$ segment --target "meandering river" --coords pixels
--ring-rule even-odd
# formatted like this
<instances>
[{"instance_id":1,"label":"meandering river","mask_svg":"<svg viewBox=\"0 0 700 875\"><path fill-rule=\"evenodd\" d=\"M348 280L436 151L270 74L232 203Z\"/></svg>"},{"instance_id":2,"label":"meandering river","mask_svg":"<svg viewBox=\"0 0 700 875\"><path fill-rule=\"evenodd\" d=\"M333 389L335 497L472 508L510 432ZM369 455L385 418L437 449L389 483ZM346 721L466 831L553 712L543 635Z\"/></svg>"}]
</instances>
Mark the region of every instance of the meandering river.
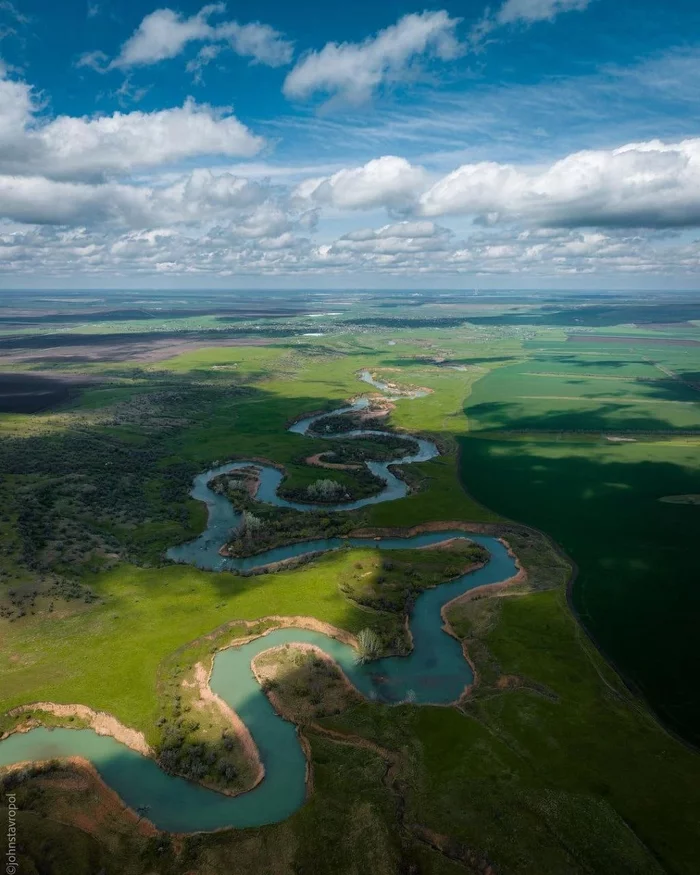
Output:
<instances>
[{"instance_id":1,"label":"meandering river","mask_svg":"<svg viewBox=\"0 0 700 875\"><path fill-rule=\"evenodd\" d=\"M242 828L278 822L292 815L304 802L306 761L294 725L279 717L252 674L251 662L257 654L274 646L297 643L316 645L334 659L352 682L366 697L391 704L407 700L425 704L446 704L456 700L473 677L459 642L442 630L441 607L469 589L507 579L517 573L514 561L500 540L456 531L431 532L407 538L362 539L358 538L321 539L283 547L245 559L223 559L218 552L239 517L227 499L213 492L208 485L213 476L253 464L262 471L257 499L278 506L309 510L317 506L285 501L276 494L283 475L278 469L245 460L213 469L196 476L191 494L208 505L208 529L194 541L169 549L168 557L214 571L250 570L305 553L331 550L344 546L379 547L386 550L416 548L463 537L487 547L491 560L482 568L420 594L409 621L414 648L408 657L391 657L360 665L353 648L319 632L290 628L280 629L242 645L216 654L210 687L240 715L256 743L265 767L265 778L254 790L232 798L164 772L157 763L114 740L87 729L38 729L12 735L0 743L0 765L79 755L91 761L102 777L132 809L142 811L159 828L174 832L195 832L231 827ZM439 452L432 442L419 439L419 453L386 463L368 462L368 468L385 482L385 488L376 496L323 509L339 512L405 496L407 487L388 468L434 458ZM297 421L289 430L301 436L325 414ZM362 399L333 413L363 410L369 402ZM360 378L385 392L392 388L374 380L367 371ZM331 436L347 438L379 432L359 430ZM422 390L392 397L422 397Z\"/></svg>"}]
</instances>

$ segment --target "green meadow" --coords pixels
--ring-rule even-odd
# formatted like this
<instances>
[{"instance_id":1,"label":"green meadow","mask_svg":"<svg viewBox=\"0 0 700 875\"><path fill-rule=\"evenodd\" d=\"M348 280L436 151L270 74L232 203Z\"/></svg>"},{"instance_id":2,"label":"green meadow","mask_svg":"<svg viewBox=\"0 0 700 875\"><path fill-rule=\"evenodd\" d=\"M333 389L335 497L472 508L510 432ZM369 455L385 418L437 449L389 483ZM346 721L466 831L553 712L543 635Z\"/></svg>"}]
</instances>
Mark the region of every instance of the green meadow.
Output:
<instances>
[{"instance_id":1,"label":"green meadow","mask_svg":"<svg viewBox=\"0 0 700 875\"><path fill-rule=\"evenodd\" d=\"M341 550L285 570L248 577L171 565L162 556L167 547L204 529L204 509L186 497L193 474L224 460L263 457L284 466L290 484L303 487L322 475L304 459L329 448L326 441L287 433L288 424L305 413L328 411L371 389L356 378L363 367L393 383L432 390L424 398L396 400L387 427L432 438L443 452L436 460L406 467L409 496L357 512L357 526L407 527L430 522L518 523L539 530L567 555L519 528L513 538L529 581L503 597L483 597L451 608L450 619L475 664L480 682L460 707L387 707L368 702L301 728L309 744L314 786L306 805L287 822L274 826L183 838L147 839L125 821L98 819L88 828L70 819L71 782L39 776L28 780L21 796L27 829L59 849L82 855L75 871L217 875L221 872L279 873L452 875L480 871L526 875L694 875L700 855L700 757L686 742L700 742L700 704L694 691L700 667L693 643L700 609L693 535L698 531L697 506L659 501L666 496L700 494L700 396L687 375L700 370L687 348L619 341L572 343L559 326L386 327L379 317L370 332L343 331L332 337L276 340L263 346L201 348L132 369L119 362L102 362L91 370L102 379L63 408L30 416L0 416L0 429L17 472L5 490L3 596L15 588L27 593L22 614L0 617L0 728L15 725L7 710L36 701L81 703L107 712L158 741L159 677L174 660L207 653L206 636L233 623L273 616L310 616L354 633L369 627L383 633L400 619L381 602L383 586L400 607L413 572L427 585L435 582L425 553L405 556L405 566L376 550ZM91 547L73 567L80 598L55 596L58 548L53 526L71 521L61 541L91 537ZM31 539L17 529L22 509L11 504L15 491L40 489L35 509L45 522L40 566L27 552ZM115 522L94 518L90 495L109 496L111 478L130 510ZM61 453L86 461L82 481L55 468ZM47 455L34 471L21 473L22 441ZM77 547L63 548L63 576ZM564 581L576 571L570 604ZM100 448L87 462L86 439ZM56 820L67 822L63 838L55 832Z\"/></svg>"}]
</instances>

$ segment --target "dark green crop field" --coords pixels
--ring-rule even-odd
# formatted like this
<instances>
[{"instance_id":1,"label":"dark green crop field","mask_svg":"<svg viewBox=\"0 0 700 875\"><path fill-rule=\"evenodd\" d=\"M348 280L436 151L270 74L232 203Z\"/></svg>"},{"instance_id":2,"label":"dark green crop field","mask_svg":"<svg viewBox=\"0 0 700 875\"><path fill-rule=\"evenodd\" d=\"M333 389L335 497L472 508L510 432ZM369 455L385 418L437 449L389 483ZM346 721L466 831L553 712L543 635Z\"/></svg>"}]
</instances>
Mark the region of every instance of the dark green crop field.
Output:
<instances>
[{"instance_id":1,"label":"dark green crop field","mask_svg":"<svg viewBox=\"0 0 700 875\"><path fill-rule=\"evenodd\" d=\"M700 526L696 507L660 502L664 496L696 492L700 487L700 391L630 354L628 359L617 352L612 362L598 350L599 358L570 355L531 358L488 375L477 383L464 409L470 422L469 438L462 440L461 472L464 485L474 497L510 517L548 531L580 567L572 600L585 626L630 682L637 687L667 724L689 739L700 742L700 701L694 691L700 663L693 632L700 610L695 543ZM545 369L556 376L541 376Z\"/></svg>"}]
</instances>

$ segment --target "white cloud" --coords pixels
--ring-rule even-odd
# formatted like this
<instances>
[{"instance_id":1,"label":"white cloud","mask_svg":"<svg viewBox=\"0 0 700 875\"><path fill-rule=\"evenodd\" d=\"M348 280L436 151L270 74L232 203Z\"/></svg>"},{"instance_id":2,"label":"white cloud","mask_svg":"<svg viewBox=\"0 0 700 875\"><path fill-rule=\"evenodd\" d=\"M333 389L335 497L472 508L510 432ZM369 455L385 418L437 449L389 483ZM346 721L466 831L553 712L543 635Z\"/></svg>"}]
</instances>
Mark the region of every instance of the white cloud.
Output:
<instances>
[{"instance_id":1,"label":"white cloud","mask_svg":"<svg viewBox=\"0 0 700 875\"><path fill-rule=\"evenodd\" d=\"M226 9L223 3L205 5L199 12L186 20L169 8L158 9L144 17L134 34L124 43L118 56L112 63L113 67L128 67L138 65L148 65L177 56L189 42L207 40L211 36L212 28L208 20L213 14L222 12Z\"/></svg>"},{"instance_id":2,"label":"white cloud","mask_svg":"<svg viewBox=\"0 0 700 875\"><path fill-rule=\"evenodd\" d=\"M539 21L552 21L562 13L585 10L593 0L506 0L495 12L490 7L472 28L469 40L473 48L479 47L496 30L500 27L520 24L527 26Z\"/></svg>"},{"instance_id":3,"label":"white cloud","mask_svg":"<svg viewBox=\"0 0 700 875\"><path fill-rule=\"evenodd\" d=\"M265 141L250 132L230 111L217 109L188 100L180 107L147 113L137 111L90 118L62 116L46 121L36 118L40 108L30 85L4 77L0 69L0 172L66 178L88 178L128 172L138 167L150 167L204 155L221 155L231 157L250 157L260 151Z\"/></svg>"},{"instance_id":4,"label":"white cloud","mask_svg":"<svg viewBox=\"0 0 700 875\"><path fill-rule=\"evenodd\" d=\"M235 53L243 57L251 57L255 62L265 64L272 67L282 66L290 63L293 56L293 43L283 38L282 34L268 25L258 22L254 22L241 25L234 21L221 23L215 30L215 39L226 41Z\"/></svg>"},{"instance_id":5,"label":"white cloud","mask_svg":"<svg viewBox=\"0 0 700 875\"><path fill-rule=\"evenodd\" d=\"M6 71L0 61L0 156L4 153L18 133L23 131L31 116L36 110L31 87L25 83L7 78Z\"/></svg>"},{"instance_id":6,"label":"white cloud","mask_svg":"<svg viewBox=\"0 0 700 875\"><path fill-rule=\"evenodd\" d=\"M195 61L190 61L188 68L200 71L202 66L212 60L226 45L238 55L251 58L256 62L275 67L290 63L293 53L293 44L279 32L268 25L258 22L243 24L231 20L212 25L210 20L213 16L224 13L226 8L224 2L206 5L196 14L186 18L169 8L159 9L144 17L137 29L122 46L119 55L106 67L123 69L154 64L180 55L190 43L199 42L205 43ZM83 55L78 64L96 66L89 61L102 54L93 52Z\"/></svg>"},{"instance_id":7,"label":"white cloud","mask_svg":"<svg viewBox=\"0 0 700 875\"><path fill-rule=\"evenodd\" d=\"M295 189L295 197L302 200L308 200L320 205L327 205L341 209L369 209L380 206L396 209L406 209L414 203L418 194L425 185L428 177L423 168L414 166L404 159L396 156L385 156L371 161L360 167L344 169L328 177L307 180Z\"/></svg>"},{"instance_id":8,"label":"white cloud","mask_svg":"<svg viewBox=\"0 0 700 875\"><path fill-rule=\"evenodd\" d=\"M318 91L355 103L366 101L381 84L399 81L411 75L416 59L432 57L445 61L453 59L461 53L462 48L455 35L455 30L460 21L443 10L406 15L395 24L360 43L328 43L319 51L310 52L302 58L288 75L284 84L284 93L290 98L307 98Z\"/></svg>"},{"instance_id":9,"label":"white cloud","mask_svg":"<svg viewBox=\"0 0 700 875\"><path fill-rule=\"evenodd\" d=\"M570 155L546 168L525 168L488 162L464 165L437 182L420 197L419 213L426 216L461 214L475 216L488 223L517 219L540 224L573 227L577 226L644 227L651 228L700 226L700 139L689 139L672 145L657 141L629 144L613 150L582 151Z\"/></svg>"},{"instance_id":10,"label":"white cloud","mask_svg":"<svg viewBox=\"0 0 700 875\"><path fill-rule=\"evenodd\" d=\"M199 235L213 222L235 223L235 238L239 240L275 239L293 232L308 233L316 228L317 212L295 207L285 193L267 183L239 177L227 172L215 172L201 167L166 184L128 184L116 182L93 183L53 180L38 176L20 176L0 175L0 217L25 224L107 228L111 234L129 229L145 233L150 229L173 229L186 226Z\"/></svg>"},{"instance_id":11,"label":"white cloud","mask_svg":"<svg viewBox=\"0 0 700 875\"><path fill-rule=\"evenodd\" d=\"M361 253L366 256L396 256L409 254L432 253L445 250L449 247L452 235L449 230L438 226L431 222L403 222L384 226L375 231L371 229L362 229L349 233L336 240L331 251Z\"/></svg>"},{"instance_id":12,"label":"white cloud","mask_svg":"<svg viewBox=\"0 0 700 875\"><path fill-rule=\"evenodd\" d=\"M75 66L79 68L84 67L92 69L98 72L105 72L109 67L109 59L105 52L98 50L94 50L83 53L79 56L75 62Z\"/></svg>"},{"instance_id":13,"label":"white cloud","mask_svg":"<svg viewBox=\"0 0 700 875\"><path fill-rule=\"evenodd\" d=\"M668 274L696 277L700 271L700 245L687 229L700 226L700 137L670 142L649 139L610 149L579 151L542 164L471 160L444 175L398 155L385 155L360 165L314 165L312 157L299 167L244 162L264 144L229 112L187 101L183 106L151 113L133 112L94 117L50 117L33 88L0 68L0 272L6 274L89 275L99 282L100 275L200 275L204 277L358 274L405 277L477 275L507 277ZM205 166L210 156L237 156L228 168ZM186 159L195 169L177 166ZM454 221L437 217L467 217Z\"/></svg>"},{"instance_id":14,"label":"white cloud","mask_svg":"<svg viewBox=\"0 0 700 875\"><path fill-rule=\"evenodd\" d=\"M581 11L587 8L592 0L507 0L497 12L497 21L501 24L507 24L519 22L524 22L528 23L545 20L552 21L557 15L570 11Z\"/></svg>"},{"instance_id":15,"label":"white cloud","mask_svg":"<svg viewBox=\"0 0 700 875\"><path fill-rule=\"evenodd\" d=\"M0 11L6 13L8 17L12 19L16 23L20 25L25 25L30 22L30 18L18 10L15 4L10 1L12 0L0 0Z\"/></svg>"},{"instance_id":16,"label":"white cloud","mask_svg":"<svg viewBox=\"0 0 700 875\"><path fill-rule=\"evenodd\" d=\"M68 175L97 174L128 171L139 166L154 166L199 155L253 156L263 145L262 139L253 135L235 116L189 100L182 107L147 113L136 111L89 119L60 116L28 137L40 140L43 147L42 160L54 174Z\"/></svg>"},{"instance_id":17,"label":"white cloud","mask_svg":"<svg viewBox=\"0 0 700 875\"><path fill-rule=\"evenodd\" d=\"M122 276L195 275L212 278L235 276L351 276L356 273L402 277L475 275L518 282L519 276L527 286L545 277L675 274L690 278L700 271L700 243L636 235L566 230L536 229L516 234L479 231L466 240L453 239L447 231L436 226L431 236L404 236L405 224L347 234L332 242L315 245L292 228L275 234L271 224L269 235L251 236L236 218L204 232L184 226L176 228L157 226L143 230L114 231L107 229L38 227L18 228L0 224L0 272L14 277L45 273L54 277L92 274L97 282L106 274Z\"/></svg>"},{"instance_id":18,"label":"white cloud","mask_svg":"<svg viewBox=\"0 0 700 875\"><path fill-rule=\"evenodd\" d=\"M612 150L590 150L573 153L544 167L486 162L466 164L436 180L422 167L397 156L384 156L359 167L343 169L327 177L307 179L295 188L294 199L338 210L371 210L379 207L425 217L452 215L468 216L485 225L513 222L554 227L623 227L676 228L700 226L700 137L673 143L654 141L628 144Z\"/></svg>"}]
</instances>

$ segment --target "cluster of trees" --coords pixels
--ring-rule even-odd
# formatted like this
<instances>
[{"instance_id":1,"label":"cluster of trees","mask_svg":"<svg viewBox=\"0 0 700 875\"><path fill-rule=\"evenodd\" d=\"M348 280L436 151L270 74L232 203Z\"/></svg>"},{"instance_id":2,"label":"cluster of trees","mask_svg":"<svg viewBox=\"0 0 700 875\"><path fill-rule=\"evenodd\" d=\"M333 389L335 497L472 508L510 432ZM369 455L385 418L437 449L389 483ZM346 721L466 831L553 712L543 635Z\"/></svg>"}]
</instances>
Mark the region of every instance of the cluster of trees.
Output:
<instances>
[{"instance_id":1,"label":"cluster of trees","mask_svg":"<svg viewBox=\"0 0 700 875\"><path fill-rule=\"evenodd\" d=\"M385 426L377 419L365 419L357 414L349 413L347 414L332 414L315 421L311 426L309 430L309 434L316 434L322 436L339 433L345 433L356 429L371 430L382 430Z\"/></svg>"},{"instance_id":2,"label":"cluster of trees","mask_svg":"<svg viewBox=\"0 0 700 875\"><path fill-rule=\"evenodd\" d=\"M322 478L309 485L297 485L287 480L283 481L278 493L289 500L314 504L334 504L358 499L377 494L384 487L384 481L370 472L366 467L350 472L341 472L346 483L328 478ZM338 484L333 486L318 484L330 484Z\"/></svg>"},{"instance_id":3,"label":"cluster of trees","mask_svg":"<svg viewBox=\"0 0 700 875\"><path fill-rule=\"evenodd\" d=\"M230 556L243 557L266 551L280 545L319 538L330 538L345 535L358 525L357 521L347 515L321 511L300 511L292 509L272 507L256 502L250 498L247 492L238 490L234 485L226 494L236 508L242 512L241 522L231 533L227 548Z\"/></svg>"},{"instance_id":4,"label":"cluster of trees","mask_svg":"<svg viewBox=\"0 0 700 875\"><path fill-rule=\"evenodd\" d=\"M214 743L190 738L200 726L196 721L180 721L177 725L167 727L163 734L158 750L158 761L164 770L172 774L177 774L190 779L229 786L237 780L239 773L231 755L235 748L235 740L223 731L220 741Z\"/></svg>"},{"instance_id":5,"label":"cluster of trees","mask_svg":"<svg viewBox=\"0 0 700 875\"><path fill-rule=\"evenodd\" d=\"M399 626L395 619L411 612L416 599L427 587L434 586L458 576L466 565L483 561L488 557L488 553L481 545L472 544L459 547L459 559L441 551L436 551L419 564L412 561L409 554L396 559L383 559L380 568L361 561L355 563L353 576L342 580L340 585L345 594L359 604L372 610L378 620L371 629L364 630L357 636L360 649L360 660L373 659L386 652L399 653L407 652L408 643L402 622Z\"/></svg>"},{"instance_id":6,"label":"cluster of trees","mask_svg":"<svg viewBox=\"0 0 700 875\"><path fill-rule=\"evenodd\" d=\"M173 542L173 526L181 526L184 538L190 534L190 511L186 503L192 479L200 468L196 463L172 457L172 432L220 398L224 389L186 386L176 391L153 391L116 405L101 424L90 423L84 414L71 414L68 429L0 441L0 467L6 479L0 490L2 505L0 520L8 534L1 549L6 565L37 579L50 574L75 582L83 572L97 572L115 561L126 560L140 564L159 562L165 549ZM133 441L129 432L120 433L114 424L139 422L146 408L150 413L143 423L148 442ZM58 598L78 596L70 584L62 585L52 594Z\"/></svg>"},{"instance_id":7,"label":"cluster of trees","mask_svg":"<svg viewBox=\"0 0 700 875\"><path fill-rule=\"evenodd\" d=\"M277 676L268 678L263 681L262 686L265 692L274 691L295 716L295 720L303 723L307 718L316 719L340 713L346 693L346 688L338 667L314 653L287 645L257 658L256 665L274 665Z\"/></svg>"},{"instance_id":8,"label":"cluster of trees","mask_svg":"<svg viewBox=\"0 0 700 875\"><path fill-rule=\"evenodd\" d=\"M265 524L262 519L247 510L244 510L241 517L241 521L235 530L235 540L242 542L248 550L254 546Z\"/></svg>"},{"instance_id":9,"label":"cluster of trees","mask_svg":"<svg viewBox=\"0 0 700 875\"><path fill-rule=\"evenodd\" d=\"M327 478L317 480L306 488L306 492L309 499L325 503L335 502L349 497L346 488L342 484L335 480Z\"/></svg>"},{"instance_id":10,"label":"cluster of trees","mask_svg":"<svg viewBox=\"0 0 700 875\"><path fill-rule=\"evenodd\" d=\"M379 433L370 437L349 439L333 446L332 462L343 464L360 464L368 460L379 461L391 461L409 455L415 455L420 447L415 439L408 437L388 435Z\"/></svg>"}]
</instances>

